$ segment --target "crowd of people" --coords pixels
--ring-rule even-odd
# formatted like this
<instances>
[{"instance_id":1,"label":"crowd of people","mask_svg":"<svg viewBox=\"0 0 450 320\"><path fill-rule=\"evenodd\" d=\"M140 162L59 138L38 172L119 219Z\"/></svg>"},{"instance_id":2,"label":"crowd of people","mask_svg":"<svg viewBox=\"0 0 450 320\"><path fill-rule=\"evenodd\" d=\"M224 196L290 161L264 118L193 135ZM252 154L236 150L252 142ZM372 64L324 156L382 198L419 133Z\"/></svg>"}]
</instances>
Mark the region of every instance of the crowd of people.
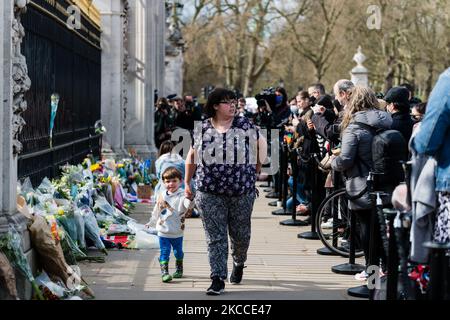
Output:
<instances>
[{"instance_id":1,"label":"crowd of people","mask_svg":"<svg viewBox=\"0 0 450 320\"><path fill-rule=\"evenodd\" d=\"M177 129L193 130L195 121L199 121L203 120L202 115L202 109L193 96L186 96L182 98L175 95L171 95L166 98L164 97L157 99L155 107L155 143L158 149L164 141L171 140L172 132Z\"/></svg>"},{"instance_id":2,"label":"crowd of people","mask_svg":"<svg viewBox=\"0 0 450 320\"><path fill-rule=\"evenodd\" d=\"M385 272L385 255L383 251L379 232L371 235L370 218L374 203L368 192L368 179L372 172L378 174L377 188L392 196L382 201L387 208L398 202L405 208L413 211L413 230L411 239L417 263L429 263L429 256L422 245L425 240L450 243L450 68L440 78L428 101L424 103L414 95L414 87L406 83L391 89L384 94L375 92L367 87L358 86L346 79L338 80L328 94L325 85L318 83L289 97L285 89L280 87L257 96L257 110L248 109L247 100L226 89L217 89L212 92L204 108L195 103L191 97L169 99L159 98L156 108L156 144L159 146L169 139L174 128L194 129L194 121L202 121L202 135L209 130L217 130L221 135L233 128L256 129L258 145L262 150L265 142L259 135L259 128L278 129L281 134L280 145L284 145L298 154L297 187L293 195L293 170L287 171L290 192L287 207L296 209L297 215L310 216L314 207L312 203L314 194L324 195L341 186L345 188L349 201L349 208L357 218L360 244L366 258L366 267L375 260ZM205 228L211 272L212 286L207 290L208 294L219 294L223 291L227 270L226 264L228 252L227 227L232 241L232 255L234 262L231 282L237 283L241 282L250 236L250 216L256 194L255 181L261 167L261 159L254 165L212 164L194 163L194 154L205 149L205 141L198 141L194 138L185 168L180 170L184 180L185 198L194 201ZM402 188L406 179L400 162L412 160L414 165L420 166L414 158L421 155L434 161L434 170L425 171L433 176L429 185L420 184L431 199L435 199L434 210L428 210L426 217L431 222L424 228L420 220L424 218L421 200L414 197L414 190L409 190L412 195L411 203L405 200L406 194ZM312 170L317 163L310 160L314 154L327 161L329 171ZM370 241L375 242L375 259L368 262ZM423 160L420 168L416 167L416 180L421 181ZM272 178L275 183L283 176L278 172ZM368 273L364 270L357 278L367 279ZM335 181L335 172L339 173L339 181ZM331 221L321 221L326 226ZM164 180L165 172L159 172Z\"/></svg>"},{"instance_id":3,"label":"crowd of people","mask_svg":"<svg viewBox=\"0 0 450 320\"><path fill-rule=\"evenodd\" d=\"M328 194L337 188L344 187L347 193L349 210L355 214L358 226L357 231L366 261L366 268L375 263L380 269L382 274L386 274L386 253L383 247L379 222L371 219L375 202L368 191L368 179L371 174L375 174L376 189L387 194L382 200L385 209L399 203L395 208L412 212L412 223L410 239L411 251L409 257L411 264L430 264L430 251L423 245L427 241L450 243L449 184L450 153L448 143L450 120L449 97L450 92L449 69L441 75L427 103L414 96L413 86L405 84L395 87L384 94L378 93L367 87L355 86L351 81L343 79L336 82L331 94L327 94L324 86L320 83L310 86L307 91L299 92L286 103L286 94L282 88L277 88L275 94L284 98L282 104L277 106L272 114L272 128L282 122L284 139L289 148L299 154L296 195L293 194L292 175L289 179L290 197L287 202L288 211L295 205L298 216L311 214L314 194ZM319 165L310 159L317 154L329 164L329 171L316 171L313 167ZM402 165L409 162L412 166L413 176L406 177ZM322 221L321 227L331 229L333 225L333 216L327 221ZM365 270L355 276L356 279L367 280L369 274ZM320 183L312 185L314 178L311 174L318 174ZM369 252L371 242L374 248L371 259ZM286 139L286 135L293 135L293 139ZM405 190L405 186L410 186L410 190ZM410 200L407 205L408 191ZM280 113L285 119L280 120ZM290 107L290 115L286 110Z\"/></svg>"}]
</instances>

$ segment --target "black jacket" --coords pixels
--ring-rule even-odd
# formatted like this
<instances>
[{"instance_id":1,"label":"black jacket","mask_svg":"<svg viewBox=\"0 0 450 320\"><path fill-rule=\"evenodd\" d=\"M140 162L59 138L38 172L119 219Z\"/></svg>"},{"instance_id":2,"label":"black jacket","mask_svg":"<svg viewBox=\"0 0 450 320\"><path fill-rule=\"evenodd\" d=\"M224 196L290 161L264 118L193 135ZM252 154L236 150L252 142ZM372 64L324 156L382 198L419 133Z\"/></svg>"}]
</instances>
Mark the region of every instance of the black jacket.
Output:
<instances>
[{"instance_id":1,"label":"black jacket","mask_svg":"<svg viewBox=\"0 0 450 320\"><path fill-rule=\"evenodd\" d=\"M339 117L336 117L335 113L331 110L327 110L322 114L314 114L312 118L315 127L317 132L321 136L334 144L338 144L340 139L340 130L339 126L342 120L343 112L339 112Z\"/></svg>"},{"instance_id":2,"label":"black jacket","mask_svg":"<svg viewBox=\"0 0 450 320\"><path fill-rule=\"evenodd\" d=\"M291 113L289 106L286 105L286 106L282 108L280 107L275 108L275 109L272 114L272 128L279 128L283 123L286 124L289 117Z\"/></svg>"},{"instance_id":3,"label":"black jacket","mask_svg":"<svg viewBox=\"0 0 450 320\"><path fill-rule=\"evenodd\" d=\"M409 114L407 113L402 113L398 112L393 114L392 115L393 122L391 128L391 129L400 131L405 139L406 142L409 142L412 135L412 131L413 129L414 123Z\"/></svg>"},{"instance_id":4,"label":"black jacket","mask_svg":"<svg viewBox=\"0 0 450 320\"><path fill-rule=\"evenodd\" d=\"M195 121L193 113L189 110L185 110L184 112L180 112L176 110L174 112L175 119L174 123L175 127L193 131L194 127L194 121Z\"/></svg>"}]
</instances>

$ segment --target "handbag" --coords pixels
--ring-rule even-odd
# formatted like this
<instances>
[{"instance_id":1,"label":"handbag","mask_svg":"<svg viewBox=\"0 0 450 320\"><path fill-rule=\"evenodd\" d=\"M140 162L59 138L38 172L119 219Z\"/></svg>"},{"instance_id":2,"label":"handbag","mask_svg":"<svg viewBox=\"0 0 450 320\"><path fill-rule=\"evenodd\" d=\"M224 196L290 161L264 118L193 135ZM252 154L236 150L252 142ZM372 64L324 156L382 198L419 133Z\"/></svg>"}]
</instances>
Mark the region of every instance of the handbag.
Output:
<instances>
[{"instance_id":1,"label":"handbag","mask_svg":"<svg viewBox=\"0 0 450 320\"><path fill-rule=\"evenodd\" d=\"M326 153L326 154L322 160L321 160L319 168L322 171L327 173L331 171L331 167L332 159L331 155L328 153Z\"/></svg>"}]
</instances>

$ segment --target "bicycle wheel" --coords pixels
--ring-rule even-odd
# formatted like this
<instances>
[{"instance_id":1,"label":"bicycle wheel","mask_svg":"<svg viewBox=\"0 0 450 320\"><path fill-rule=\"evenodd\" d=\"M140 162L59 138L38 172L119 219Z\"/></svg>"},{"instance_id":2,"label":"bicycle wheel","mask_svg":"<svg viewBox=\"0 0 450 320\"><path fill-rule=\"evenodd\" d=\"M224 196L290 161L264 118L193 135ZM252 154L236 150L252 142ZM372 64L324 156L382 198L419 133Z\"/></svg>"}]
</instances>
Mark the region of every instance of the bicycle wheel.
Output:
<instances>
[{"instance_id":1,"label":"bicycle wheel","mask_svg":"<svg viewBox=\"0 0 450 320\"><path fill-rule=\"evenodd\" d=\"M349 257L350 222L350 212L348 208L348 201L345 189L341 189L335 191L325 198L320 205L316 215L316 228L320 239L325 246L332 251L344 257ZM355 239L356 250L355 253L355 257L359 257L363 256L363 251L361 250L359 232L356 232Z\"/></svg>"}]
</instances>

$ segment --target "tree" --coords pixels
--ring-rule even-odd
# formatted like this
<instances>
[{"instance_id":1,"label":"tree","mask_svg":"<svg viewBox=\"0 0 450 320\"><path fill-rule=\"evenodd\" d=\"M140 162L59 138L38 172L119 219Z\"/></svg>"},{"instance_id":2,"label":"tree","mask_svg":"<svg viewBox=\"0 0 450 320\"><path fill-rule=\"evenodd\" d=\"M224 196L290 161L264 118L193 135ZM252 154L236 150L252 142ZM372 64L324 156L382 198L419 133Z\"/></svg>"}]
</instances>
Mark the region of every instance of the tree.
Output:
<instances>
[{"instance_id":1,"label":"tree","mask_svg":"<svg viewBox=\"0 0 450 320\"><path fill-rule=\"evenodd\" d=\"M239 90L249 95L263 88L275 85L282 78L290 92L296 92L300 85L306 86L315 81L322 81L328 89L339 79L349 77L349 72L354 65L352 59L359 45L368 58L365 64L369 71L370 84L374 90L386 92L390 88L405 82L415 85L421 98L426 99L438 75L450 65L450 1L446 0L363 0L359 1L339 0L249 0L196 0L195 10L191 11L195 19L187 19L184 32L189 47L185 54L186 62L186 87L198 90L208 82ZM380 28L370 28L368 24L371 15L368 9L374 6L379 9L382 18Z\"/></svg>"},{"instance_id":2,"label":"tree","mask_svg":"<svg viewBox=\"0 0 450 320\"><path fill-rule=\"evenodd\" d=\"M240 91L246 96L252 93L254 84L265 70L271 61L271 52L267 50L266 43L271 34L270 23L274 19L272 7L274 0L252 0L248 1L238 0L215 0L210 3L206 1L196 2L195 11L191 22L185 23L187 32L200 29L195 27L199 21L203 21L201 29L208 29L210 33L201 40L214 42L218 45L219 51L215 50L206 51L210 59L214 60L218 59L222 61L221 69L225 79L225 86ZM201 19L201 10L207 11L211 14Z\"/></svg>"},{"instance_id":3,"label":"tree","mask_svg":"<svg viewBox=\"0 0 450 320\"><path fill-rule=\"evenodd\" d=\"M293 47L296 51L311 62L315 69L316 80L321 81L331 65L330 60L338 45L332 38L338 21L344 11L346 4L346 0L336 1L330 1L320 0L312 2L312 1L303 0L298 2L297 8L294 12L277 9L277 12L285 19L286 27L291 33L290 39Z\"/></svg>"}]
</instances>

